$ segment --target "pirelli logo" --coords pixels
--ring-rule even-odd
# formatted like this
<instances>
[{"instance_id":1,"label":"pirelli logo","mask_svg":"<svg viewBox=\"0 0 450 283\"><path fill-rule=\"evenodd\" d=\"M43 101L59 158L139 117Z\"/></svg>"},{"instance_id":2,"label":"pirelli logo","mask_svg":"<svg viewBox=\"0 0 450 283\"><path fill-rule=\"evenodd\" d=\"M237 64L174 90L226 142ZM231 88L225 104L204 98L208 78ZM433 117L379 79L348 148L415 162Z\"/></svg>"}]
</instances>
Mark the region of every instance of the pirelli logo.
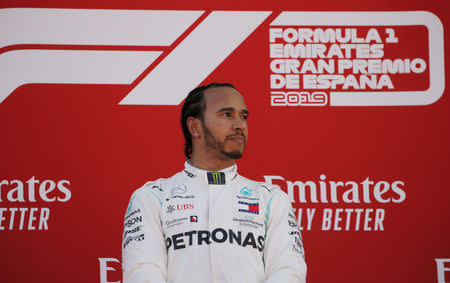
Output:
<instances>
[{"instance_id":1,"label":"pirelli logo","mask_svg":"<svg viewBox=\"0 0 450 283\"><path fill-rule=\"evenodd\" d=\"M222 172L209 172L207 173L208 183L211 184L217 184L215 185L221 184L225 184L225 174Z\"/></svg>"}]
</instances>

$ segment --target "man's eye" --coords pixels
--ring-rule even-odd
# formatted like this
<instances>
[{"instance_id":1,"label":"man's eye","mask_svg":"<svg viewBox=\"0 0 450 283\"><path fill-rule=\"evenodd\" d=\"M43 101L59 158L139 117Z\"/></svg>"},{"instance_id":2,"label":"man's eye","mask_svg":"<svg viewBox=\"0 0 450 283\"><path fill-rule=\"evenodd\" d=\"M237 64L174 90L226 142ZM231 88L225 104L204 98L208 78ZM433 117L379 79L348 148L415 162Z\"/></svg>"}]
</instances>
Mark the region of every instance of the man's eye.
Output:
<instances>
[{"instance_id":1,"label":"man's eye","mask_svg":"<svg viewBox=\"0 0 450 283\"><path fill-rule=\"evenodd\" d=\"M231 117L231 113L228 112L224 112L222 115L226 117Z\"/></svg>"},{"instance_id":2,"label":"man's eye","mask_svg":"<svg viewBox=\"0 0 450 283\"><path fill-rule=\"evenodd\" d=\"M242 115L241 118L245 120L249 119L248 118L248 115Z\"/></svg>"}]
</instances>

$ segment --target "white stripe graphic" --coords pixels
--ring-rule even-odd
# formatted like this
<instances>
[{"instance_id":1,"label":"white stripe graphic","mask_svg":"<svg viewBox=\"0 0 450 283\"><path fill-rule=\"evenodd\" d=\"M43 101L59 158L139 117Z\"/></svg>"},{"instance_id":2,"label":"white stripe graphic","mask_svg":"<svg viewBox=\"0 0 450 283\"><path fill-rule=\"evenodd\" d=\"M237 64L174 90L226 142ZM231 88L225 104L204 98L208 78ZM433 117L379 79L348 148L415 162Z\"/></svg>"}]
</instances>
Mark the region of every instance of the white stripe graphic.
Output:
<instances>
[{"instance_id":1,"label":"white stripe graphic","mask_svg":"<svg viewBox=\"0 0 450 283\"><path fill-rule=\"evenodd\" d=\"M187 96L188 92L197 86L239 46L270 14L270 12L214 11L194 30L158 65L119 103L121 104L144 105L178 105Z\"/></svg>"},{"instance_id":2,"label":"white stripe graphic","mask_svg":"<svg viewBox=\"0 0 450 283\"><path fill-rule=\"evenodd\" d=\"M12 9L0 9L0 47L21 44L95 45L132 46L169 46L202 15L205 11L164 11L52 9L14 8ZM172 105L179 104L191 89L195 87L203 80L221 63L264 21L271 12L251 12L222 11L213 12L176 47L120 104L150 105L155 104ZM17 50L0 54L0 103L16 88L25 83L66 83L89 84L131 84L162 52L96 51L32 50Z\"/></svg>"},{"instance_id":3,"label":"white stripe graphic","mask_svg":"<svg viewBox=\"0 0 450 283\"><path fill-rule=\"evenodd\" d=\"M48 9L26 8L0 9L0 48L11 45L22 44L94 45L139 46L169 46L190 26L205 12L201 11L175 11L153 10L106 10L84 9Z\"/></svg>"},{"instance_id":4,"label":"white stripe graphic","mask_svg":"<svg viewBox=\"0 0 450 283\"><path fill-rule=\"evenodd\" d=\"M130 84L163 52L151 51L82 51L60 50L18 50L4 53L0 57L0 104L15 89L24 84L35 83L90 84Z\"/></svg>"}]
</instances>

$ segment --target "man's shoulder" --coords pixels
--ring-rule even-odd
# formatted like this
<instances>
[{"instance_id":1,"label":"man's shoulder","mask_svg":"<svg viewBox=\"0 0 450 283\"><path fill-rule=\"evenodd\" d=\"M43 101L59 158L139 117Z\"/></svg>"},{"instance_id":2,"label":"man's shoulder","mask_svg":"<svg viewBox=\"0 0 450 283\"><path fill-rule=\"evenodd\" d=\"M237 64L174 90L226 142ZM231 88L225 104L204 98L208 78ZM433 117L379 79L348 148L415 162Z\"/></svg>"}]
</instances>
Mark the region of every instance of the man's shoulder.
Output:
<instances>
[{"instance_id":1,"label":"man's shoulder","mask_svg":"<svg viewBox=\"0 0 450 283\"><path fill-rule=\"evenodd\" d=\"M143 195L141 194L147 195L150 193L160 198L163 196L165 191L169 188L171 184L177 183L177 181L180 177L181 172L179 172L168 178L161 178L154 180L147 181L144 185L135 190L135 194L138 194Z\"/></svg>"}]
</instances>

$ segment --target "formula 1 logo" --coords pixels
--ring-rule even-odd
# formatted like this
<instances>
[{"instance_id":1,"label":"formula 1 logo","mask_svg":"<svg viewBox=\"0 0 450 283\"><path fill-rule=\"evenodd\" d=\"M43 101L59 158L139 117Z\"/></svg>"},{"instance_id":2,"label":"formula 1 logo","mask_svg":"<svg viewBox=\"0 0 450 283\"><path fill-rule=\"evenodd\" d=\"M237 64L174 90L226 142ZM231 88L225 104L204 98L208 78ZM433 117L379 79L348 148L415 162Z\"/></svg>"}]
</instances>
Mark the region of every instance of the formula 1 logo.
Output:
<instances>
[{"instance_id":1,"label":"formula 1 logo","mask_svg":"<svg viewBox=\"0 0 450 283\"><path fill-rule=\"evenodd\" d=\"M25 8L0 9L0 49L18 45L26 46L0 53L0 104L19 86L30 83L63 84L108 84L135 85L119 104L126 105L179 105L190 90L196 87L224 61L231 53L263 23L272 12L268 11L221 11L137 10L53 9ZM350 106L425 105L433 103L441 97L445 87L443 31L442 23L434 14L427 12L281 12L269 25L271 68L271 106ZM423 58L401 58L392 62L383 56L384 50L402 43L409 36L397 37L395 31L416 26L426 28L427 34L421 41L427 41L427 52ZM398 87L390 79L403 78L405 72L425 75L424 86L408 88L408 82L421 81L408 78L403 80L405 87ZM357 34L363 27L376 27L380 33L380 40L371 29L363 42ZM353 33L350 40L335 40L343 29ZM292 53L301 52L302 45L306 50L300 61ZM340 54L338 49L357 53L350 56ZM147 51L129 51L137 47L146 47ZM86 46L91 50L76 50L77 46ZM65 46L63 50L55 49L55 45ZM28 45L34 45L32 49L26 49ZM330 47L323 45L334 43Z\"/></svg>"},{"instance_id":2,"label":"formula 1 logo","mask_svg":"<svg viewBox=\"0 0 450 283\"><path fill-rule=\"evenodd\" d=\"M152 46L153 51L126 51L31 49L13 50L0 54L0 104L19 86L30 83L75 84L131 84L150 67L151 70L120 103L131 105L179 105L187 93L198 85L238 47L271 13L266 11L211 11L124 10L61 9L14 8L0 10L0 48L20 44L108 46ZM177 82L172 82L175 77Z\"/></svg>"}]
</instances>

